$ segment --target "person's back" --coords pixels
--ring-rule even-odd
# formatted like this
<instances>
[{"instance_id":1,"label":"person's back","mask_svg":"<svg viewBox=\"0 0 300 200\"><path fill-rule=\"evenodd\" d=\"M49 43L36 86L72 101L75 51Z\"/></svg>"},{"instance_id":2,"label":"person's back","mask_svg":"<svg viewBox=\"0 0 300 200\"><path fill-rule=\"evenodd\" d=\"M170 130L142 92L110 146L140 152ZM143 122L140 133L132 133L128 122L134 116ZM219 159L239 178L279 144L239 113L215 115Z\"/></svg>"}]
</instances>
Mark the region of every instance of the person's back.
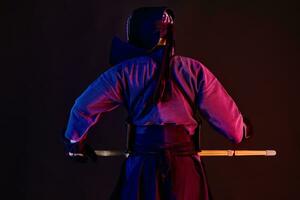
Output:
<instances>
[{"instance_id":1,"label":"person's back","mask_svg":"<svg viewBox=\"0 0 300 200\"><path fill-rule=\"evenodd\" d=\"M150 99L152 98L157 81L157 74L159 66L155 60L149 56L139 57L127 60L113 67L104 73L102 77L108 85L105 87L116 87L110 98L117 102L121 102L126 107L132 123L137 126L173 124L183 125L192 136L199 123L194 118L192 108L187 99L186 95L193 101L205 116L210 123L230 139L237 142L241 140L241 132L243 125L242 117L231 97L229 96L215 76L202 64L197 60L186 57L174 55L171 60L171 95L170 99L166 102L159 102L156 104L149 103ZM96 91L99 95L103 95L103 91ZM96 85L92 90L97 90ZM80 99L78 101L86 101Z\"/></svg>"},{"instance_id":2,"label":"person's back","mask_svg":"<svg viewBox=\"0 0 300 200\"><path fill-rule=\"evenodd\" d=\"M67 152L72 157L87 156L87 152L82 144L87 135L89 128L97 122L103 113L110 111L121 105L125 106L128 112L128 122L131 126L130 135L129 157L125 160L117 187L112 195L112 199L133 200L143 199L156 200L160 199L193 200L209 200L209 194L204 171L199 157L196 153L195 142L191 136L195 134L200 121L194 113L201 113L214 128L232 141L237 143L241 141L243 136L243 119L235 103L212 73L201 63L193 59L174 54L173 39L170 32L174 22L172 18L173 14L170 10L163 7L137 9L129 21L129 27L133 26L129 32L129 42L139 47L122 48L121 56L117 57L115 65L99 76L77 99L71 111L69 122L65 133ZM167 28L157 34L157 30L153 30L155 36L154 40L142 40L139 34L144 33L145 24L150 27L156 25L156 20L164 19L162 26ZM143 18L150 19L150 23L141 23ZM131 54L126 52L126 48L135 53ZM138 49L142 47L150 50ZM123 59L127 57L132 59ZM127 54L131 56L123 56Z\"/></svg>"}]
</instances>

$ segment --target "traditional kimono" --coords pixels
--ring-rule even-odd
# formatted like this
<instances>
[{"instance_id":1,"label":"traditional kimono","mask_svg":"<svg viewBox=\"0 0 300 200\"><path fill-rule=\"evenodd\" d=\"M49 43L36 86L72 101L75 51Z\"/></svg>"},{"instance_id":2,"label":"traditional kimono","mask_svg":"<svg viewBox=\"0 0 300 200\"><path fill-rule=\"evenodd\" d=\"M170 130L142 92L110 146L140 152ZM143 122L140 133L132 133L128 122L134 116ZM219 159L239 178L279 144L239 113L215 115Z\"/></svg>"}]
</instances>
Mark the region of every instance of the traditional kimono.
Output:
<instances>
[{"instance_id":1,"label":"traditional kimono","mask_svg":"<svg viewBox=\"0 0 300 200\"><path fill-rule=\"evenodd\" d=\"M171 60L172 78L171 86L172 94L170 100L166 102L160 102L156 105L147 103L153 94L156 82L154 78L158 67L155 57L150 55L133 58L120 63L112 67L102 74L77 98L71 112L66 132L66 137L75 141L79 141L87 135L88 130L104 113L112 110L121 105L125 106L131 119L131 123L137 127L136 132L140 140L145 132L145 140L139 143L143 145L152 144L151 137L156 138L159 133L168 131L155 130L145 131L143 129L156 126L160 127L183 127L170 132L180 135L174 139L164 140L168 145L177 144L182 140L184 144L189 142L188 135L193 135L198 125L193 116L193 110L178 87L182 88L189 97L194 100L203 115L211 125L230 140L237 143L241 141L243 133L243 118L236 105L217 79L205 66L196 60L178 55L173 56ZM122 169L120 180L112 198L126 200L138 200L145 199L154 200L163 199L190 200L209 199L207 185L204 172L201 164L200 157L194 154L183 155L177 154L172 155L167 152L153 154L134 153L127 158ZM156 140L160 144L159 148L164 147L163 140ZM183 148L192 148L191 145Z\"/></svg>"},{"instance_id":2,"label":"traditional kimono","mask_svg":"<svg viewBox=\"0 0 300 200\"><path fill-rule=\"evenodd\" d=\"M169 102L159 103L156 105L150 105L152 108L144 108L151 96L156 83L154 79L157 66L156 62L149 55L128 60L110 68L99 76L76 100L71 112L66 133L67 138L78 141L87 133L89 128L101 117L103 113L110 111L121 105L125 106L130 116L132 116L132 123L137 126L173 124L182 125L186 128L187 132L192 135L197 127L197 123L193 116L191 108L183 95L175 84L172 84L172 96ZM171 59L172 78L176 80L184 90L195 102L206 118L208 122L222 134L231 140L237 143L241 141L243 130L243 118L232 98L230 97L216 77L202 64L196 60L181 56L176 55ZM142 111L149 110L146 114Z\"/></svg>"}]
</instances>

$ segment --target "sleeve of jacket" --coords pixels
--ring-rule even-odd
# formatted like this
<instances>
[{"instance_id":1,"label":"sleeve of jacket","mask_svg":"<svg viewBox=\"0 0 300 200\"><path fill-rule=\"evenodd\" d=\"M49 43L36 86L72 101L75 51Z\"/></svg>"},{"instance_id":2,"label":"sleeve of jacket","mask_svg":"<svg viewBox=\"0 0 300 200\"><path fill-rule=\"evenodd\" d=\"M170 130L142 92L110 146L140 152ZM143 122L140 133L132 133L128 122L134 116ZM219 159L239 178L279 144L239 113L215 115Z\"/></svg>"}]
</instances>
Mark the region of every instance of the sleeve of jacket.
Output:
<instances>
[{"instance_id":1,"label":"sleeve of jacket","mask_svg":"<svg viewBox=\"0 0 300 200\"><path fill-rule=\"evenodd\" d=\"M121 87L122 89L121 82L122 78L120 74L117 67L115 67L108 70L102 74L91 84L88 87L76 100L71 110L67 128L65 133L65 137L75 142L82 140L86 135L90 127L96 123L102 113L110 111L114 109L119 106L122 102Z\"/></svg>"},{"instance_id":2,"label":"sleeve of jacket","mask_svg":"<svg viewBox=\"0 0 300 200\"><path fill-rule=\"evenodd\" d=\"M217 79L205 66L200 63L200 70L198 76L198 88L197 103L203 115L214 128L234 143L238 143L242 141L243 137L244 125L243 118L237 106L234 101L221 84Z\"/></svg>"}]
</instances>

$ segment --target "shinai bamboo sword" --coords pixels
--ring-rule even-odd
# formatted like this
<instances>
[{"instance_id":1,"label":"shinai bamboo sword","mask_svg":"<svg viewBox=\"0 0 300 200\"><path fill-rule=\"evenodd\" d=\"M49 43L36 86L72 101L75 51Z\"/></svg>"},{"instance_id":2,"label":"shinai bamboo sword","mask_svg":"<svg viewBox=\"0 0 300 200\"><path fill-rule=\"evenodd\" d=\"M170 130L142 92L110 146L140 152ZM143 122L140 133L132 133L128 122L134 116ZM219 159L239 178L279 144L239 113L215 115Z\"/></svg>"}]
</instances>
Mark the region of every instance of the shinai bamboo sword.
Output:
<instances>
[{"instance_id":1,"label":"shinai bamboo sword","mask_svg":"<svg viewBox=\"0 0 300 200\"><path fill-rule=\"evenodd\" d=\"M227 156L231 157L236 156L276 156L276 151L274 150L202 150L196 153L200 156ZM129 154L125 152L116 150L95 150L96 155L99 156L103 157L116 156L126 156L126 158Z\"/></svg>"}]
</instances>

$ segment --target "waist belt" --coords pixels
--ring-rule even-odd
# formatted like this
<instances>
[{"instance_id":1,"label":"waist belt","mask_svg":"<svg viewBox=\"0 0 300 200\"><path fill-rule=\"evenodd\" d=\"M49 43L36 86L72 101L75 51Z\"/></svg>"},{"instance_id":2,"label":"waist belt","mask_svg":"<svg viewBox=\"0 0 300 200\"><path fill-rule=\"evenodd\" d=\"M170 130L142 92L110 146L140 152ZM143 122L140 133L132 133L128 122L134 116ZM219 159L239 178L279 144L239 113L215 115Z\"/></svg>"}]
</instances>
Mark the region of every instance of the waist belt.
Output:
<instances>
[{"instance_id":1,"label":"waist belt","mask_svg":"<svg viewBox=\"0 0 300 200\"><path fill-rule=\"evenodd\" d=\"M147 126L135 126L131 134L130 143L131 145L129 149L129 154L150 154L169 153L179 155L191 155L196 154L194 144L190 136L183 126L177 125L151 125Z\"/></svg>"}]
</instances>

